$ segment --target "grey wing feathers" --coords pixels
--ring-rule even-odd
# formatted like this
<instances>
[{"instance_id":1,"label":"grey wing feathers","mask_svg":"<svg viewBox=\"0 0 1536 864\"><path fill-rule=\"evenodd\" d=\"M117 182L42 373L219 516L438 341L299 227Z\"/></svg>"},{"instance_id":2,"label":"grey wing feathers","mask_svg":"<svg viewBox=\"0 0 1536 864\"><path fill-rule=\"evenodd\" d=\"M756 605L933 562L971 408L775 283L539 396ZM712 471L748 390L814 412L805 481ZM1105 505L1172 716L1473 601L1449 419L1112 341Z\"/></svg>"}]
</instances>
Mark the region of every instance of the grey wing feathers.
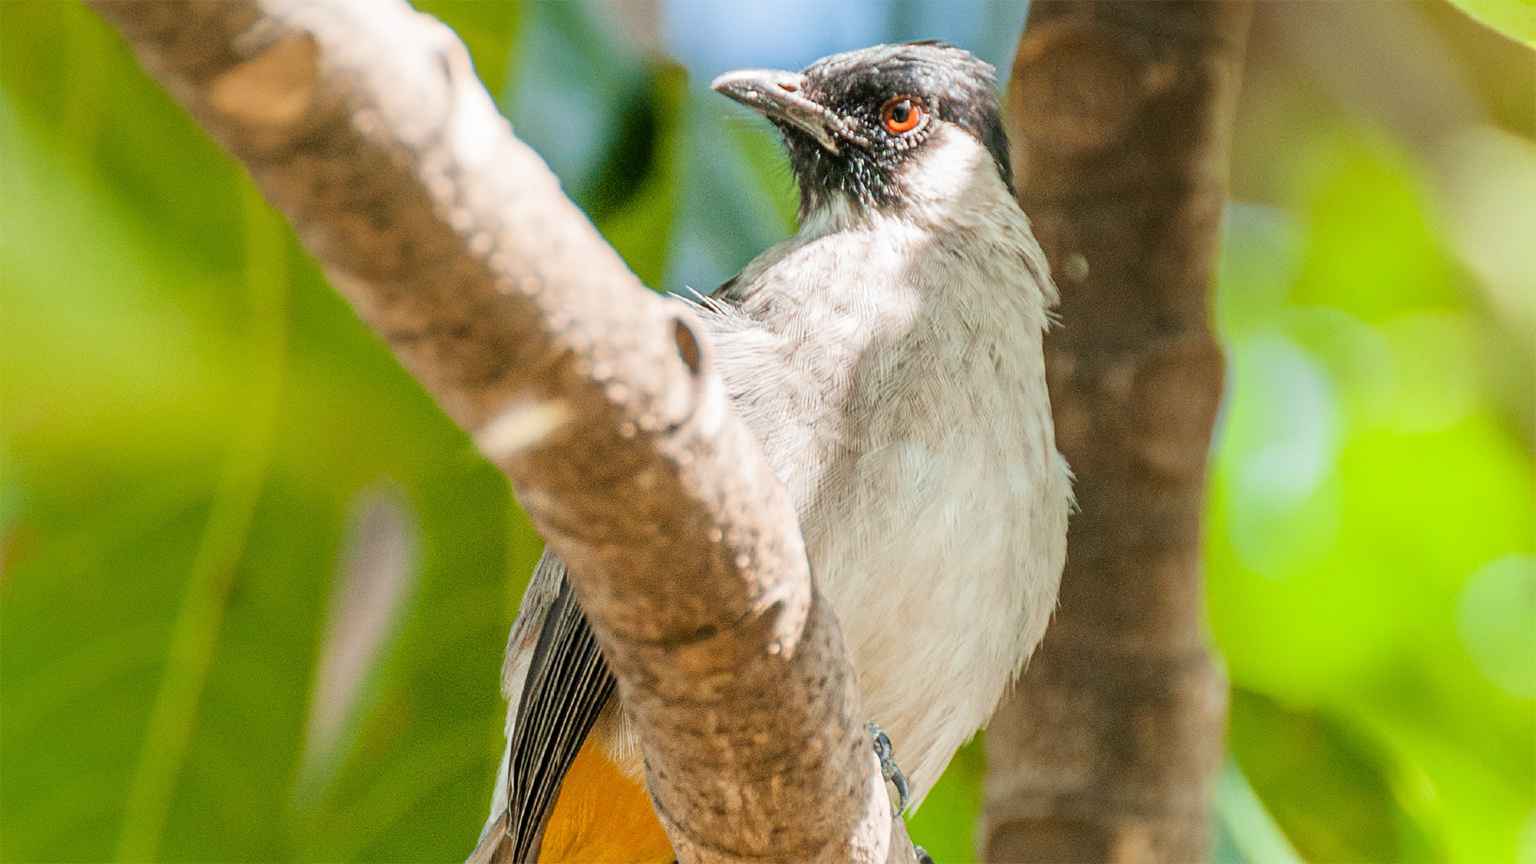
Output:
<instances>
[{"instance_id":1,"label":"grey wing feathers","mask_svg":"<svg viewBox=\"0 0 1536 864\"><path fill-rule=\"evenodd\" d=\"M567 581L546 620L522 695L512 736L509 781L509 822L516 861L532 860L546 820L558 794L559 785L614 690L614 681Z\"/></svg>"},{"instance_id":2,"label":"grey wing feathers","mask_svg":"<svg viewBox=\"0 0 1536 864\"><path fill-rule=\"evenodd\" d=\"M562 563L546 552L528 592L542 591L542 595L527 597L509 643L505 670L507 695L516 701L501 773L493 813L469 862L522 862L534 860L548 816L556 802L561 782L616 686L572 592ZM526 642L537 626L537 640L529 653Z\"/></svg>"}]
</instances>

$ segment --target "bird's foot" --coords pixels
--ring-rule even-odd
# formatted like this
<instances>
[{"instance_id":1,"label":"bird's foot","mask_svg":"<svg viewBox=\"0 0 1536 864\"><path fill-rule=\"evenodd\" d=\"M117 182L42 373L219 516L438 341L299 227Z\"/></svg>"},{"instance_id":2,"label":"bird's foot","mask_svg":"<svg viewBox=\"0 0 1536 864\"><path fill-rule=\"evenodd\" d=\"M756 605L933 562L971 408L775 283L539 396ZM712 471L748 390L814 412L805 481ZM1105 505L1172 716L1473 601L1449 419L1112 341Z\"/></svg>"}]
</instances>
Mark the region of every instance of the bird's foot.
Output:
<instances>
[{"instance_id":1,"label":"bird's foot","mask_svg":"<svg viewBox=\"0 0 1536 864\"><path fill-rule=\"evenodd\" d=\"M921 845L915 845L914 848L918 864L936 864L933 859Z\"/></svg>"},{"instance_id":2,"label":"bird's foot","mask_svg":"<svg viewBox=\"0 0 1536 864\"><path fill-rule=\"evenodd\" d=\"M895 762L891 741L885 732L874 722L868 722L865 727L872 739L873 747L879 761L882 777L896 789L898 800L893 814L899 816L905 812L910 799L910 791L908 781Z\"/></svg>"}]
</instances>

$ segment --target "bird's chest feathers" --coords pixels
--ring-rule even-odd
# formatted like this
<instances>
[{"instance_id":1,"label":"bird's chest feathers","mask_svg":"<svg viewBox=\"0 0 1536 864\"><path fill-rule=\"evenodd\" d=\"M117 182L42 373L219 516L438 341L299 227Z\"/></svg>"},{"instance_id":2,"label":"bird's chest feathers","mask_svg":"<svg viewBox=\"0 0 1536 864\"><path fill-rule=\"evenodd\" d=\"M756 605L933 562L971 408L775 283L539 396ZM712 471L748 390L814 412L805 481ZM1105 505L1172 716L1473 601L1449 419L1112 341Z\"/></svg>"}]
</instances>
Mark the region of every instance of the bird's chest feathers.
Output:
<instances>
[{"instance_id":1,"label":"bird's chest feathers","mask_svg":"<svg viewBox=\"0 0 1536 864\"><path fill-rule=\"evenodd\" d=\"M1037 339L1023 324L1011 334L985 319L985 308L965 306L962 298L900 296L903 286L892 286L873 321L841 321L838 326L861 333L836 405L811 432L813 457L806 463L812 472L801 507L808 551L825 591L837 603L884 610L887 625L921 627L925 624L904 620L942 610L927 593L944 594L949 580L1009 571L1010 524L1032 487L1022 430L1031 407L1024 399L1032 387L1016 376L1031 364L1017 361ZM970 602L1008 605L1000 579L997 596L977 596L990 584L984 580L964 586L958 597ZM934 621L945 630L962 626L960 621Z\"/></svg>"},{"instance_id":2,"label":"bird's chest feathers","mask_svg":"<svg viewBox=\"0 0 1536 864\"><path fill-rule=\"evenodd\" d=\"M793 415L807 420L806 438L790 471L801 509L863 514L899 532L925 519L924 530L910 535L919 543L953 533L956 521L974 509L993 506L1009 493L1005 467L1016 455L1031 411L1039 411L1037 386L1043 386L1039 321L1027 301L1028 288L997 278L995 256L967 255L965 249L915 249L892 242L846 243L838 250L812 249L793 271L813 275L823 271L815 260L834 256L843 285L808 285L780 296L793 298L795 309L768 309L785 316L777 325L786 342L790 378L816 397Z\"/></svg>"},{"instance_id":3,"label":"bird's chest feathers","mask_svg":"<svg viewBox=\"0 0 1536 864\"><path fill-rule=\"evenodd\" d=\"M1051 601L1031 593L1032 556L1051 555L1051 548L1025 542L1040 501L1065 493L1050 431L1040 339L1044 313L1041 295L1010 248L970 246L965 234L936 242L933 235L904 238L886 233L783 246L741 276L750 286L738 319L719 318L721 366L735 401L797 505L814 578L838 614L857 671L866 713L893 733L903 765L921 795L950 755L985 719L1036 634L1021 635L1034 607Z\"/></svg>"},{"instance_id":4,"label":"bird's chest feathers","mask_svg":"<svg viewBox=\"0 0 1536 864\"><path fill-rule=\"evenodd\" d=\"M877 323L840 322L848 331L863 327L856 356L847 358L846 376L835 384L841 395L813 431L814 471L807 508L824 513L860 514L868 522L863 531L891 536L867 539L880 545L904 536L909 544L930 544L954 530L956 521L971 509L990 506L1003 489L970 466L1001 466L1020 404L1018 383L1006 380L994 359L1007 348L998 336L952 309L904 308L894 303L883 307Z\"/></svg>"}]
</instances>

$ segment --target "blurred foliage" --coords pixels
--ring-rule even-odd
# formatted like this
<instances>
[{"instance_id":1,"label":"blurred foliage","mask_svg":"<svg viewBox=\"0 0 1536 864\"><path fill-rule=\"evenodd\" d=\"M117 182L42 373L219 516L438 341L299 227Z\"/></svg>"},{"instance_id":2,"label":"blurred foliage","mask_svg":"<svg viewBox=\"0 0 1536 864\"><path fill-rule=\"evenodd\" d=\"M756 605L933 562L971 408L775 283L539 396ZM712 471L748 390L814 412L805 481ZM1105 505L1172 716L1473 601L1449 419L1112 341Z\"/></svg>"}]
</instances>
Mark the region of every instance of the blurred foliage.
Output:
<instances>
[{"instance_id":1,"label":"blurred foliage","mask_svg":"<svg viewBox=\"0 0 1536 864\"><path fill-rule=\"evenodd\" d=\"M526 573L538 543L511 508L504 482L432 405L332 291L232 163L145 77L109 30L75 3L5 3L0 39L4 192L0 256L8 337L0 354L4 489L3 680L0 853L6 860L442 858L458 850L485 804L486 762L499 734L495 647L503 638L515 590L505 575ZM306 716L322 695L312 689L338 559L356 503L380 485L399 488L419 552L402 607L350 707L346 735L330 753L309 753ZM325 762L326 771L299 783L306 759Z\"/></svg>"},{"instance_id":2,"label":"blurred foliage","mask_svg":"<svg viewBox=\"0 0 1536 864\"><path fill-rule=\"evenodd\" d=\"M6 0L0 15L0 314L9 326L0 350L0 860L449 860L467 852L486 811L504 711L495 686L501 645L538 545L502 481L354 317L237 168L141 73L111 31L75 3ZM1536 861L1536 466L1532 460L1531 327L1536 320L1529 238L1536 236L1536 150L1526 138L1470 128L1448 168L1392 129L1351 114L1285 119L1306 138L1270 143L1278 200L1231 208L1216 313L1230 358L1229 395L1216 446L1207 528L1210 627L1233 679L1231 757L1218 788L1218 861ZM789 229L795 203L773 139L581 3L511 4L439 0L419 5L455 26L519 133L550 161L567 189L649 285L706 290ZM970 859L983 770L980 741L965 749L912 822L912 834L944 863ZM1520 21L1521 0L1463 4L1488 22Z\"/></svg>"},{"instance_id":3,"label":"blurred foliage","mask_svg":"<svg viewBox=\"0 0 1536 864\"><path fill-rule=\"evenodd\" d=\"M1434 224L1436 206L1409 154L1376 133L1348 127L1315 130L1296 160L1298 175L1288 213L1233 208L1219 319L1229 353L1233 379L1216 455L1207 528L1210 622L1240 695L1233 705L1231 747L1303 855L1317 860L1514 861L1536 810L1532 627L1536 625L1536 499L1530 445L1502 415L1491 379L1529 374L1528 357L1487 351L1496 328Z\"/></svg>"}]
</instances>

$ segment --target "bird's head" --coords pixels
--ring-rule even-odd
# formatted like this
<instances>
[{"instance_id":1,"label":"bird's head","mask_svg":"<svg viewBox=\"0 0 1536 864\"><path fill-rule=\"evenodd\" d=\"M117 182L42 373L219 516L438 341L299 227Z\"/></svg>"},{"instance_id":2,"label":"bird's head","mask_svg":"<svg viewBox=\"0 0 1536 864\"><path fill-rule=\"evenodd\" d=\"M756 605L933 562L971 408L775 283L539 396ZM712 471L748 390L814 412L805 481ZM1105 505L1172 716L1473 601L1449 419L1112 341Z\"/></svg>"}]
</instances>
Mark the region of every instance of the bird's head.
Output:
<instances>
[{"instance_id":1,"label":"bird's head","mask_svg":"<svg viewBox=\"0 0 1536 864\"><path fill-rule=\"evenodd\" d=\"M842 203L873 210L894 210L922 198L960 193L947 187L976 182L974 171L995 168L994 185L1012 191L1008 147L998 108L994 68L964 50L940 42L926 41L873 47L824 57L799 72L751 69L726 73L712 82L712 89L763 114L779 128L800 188L802 220L826 206Z\"/></svg>"}]
</instances>

